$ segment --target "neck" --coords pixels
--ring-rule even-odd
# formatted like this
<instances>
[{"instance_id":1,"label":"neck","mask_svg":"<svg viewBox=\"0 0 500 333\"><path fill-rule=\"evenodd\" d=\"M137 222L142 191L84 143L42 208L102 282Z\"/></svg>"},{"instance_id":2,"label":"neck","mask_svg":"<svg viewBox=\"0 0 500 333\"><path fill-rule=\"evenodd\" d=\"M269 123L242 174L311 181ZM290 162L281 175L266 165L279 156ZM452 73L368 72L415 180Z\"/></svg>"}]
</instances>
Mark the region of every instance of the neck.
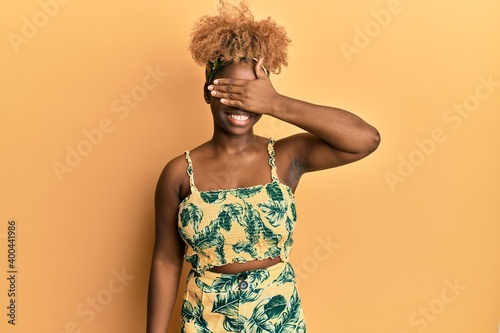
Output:
<instances>
[{"instance_id":1,"label":"neck","mask_svg":"<svg viewBox=\"0 0 500 333\"><path fill-rule=\"evenodd\" d=\"M257 137L252 130L244 134L239 135L229 134L225 132L219 130L215 130L210 142L212 146L215 151L231 155L240 153L255 145L257 141Z\"/></svg>"}]
</instances>

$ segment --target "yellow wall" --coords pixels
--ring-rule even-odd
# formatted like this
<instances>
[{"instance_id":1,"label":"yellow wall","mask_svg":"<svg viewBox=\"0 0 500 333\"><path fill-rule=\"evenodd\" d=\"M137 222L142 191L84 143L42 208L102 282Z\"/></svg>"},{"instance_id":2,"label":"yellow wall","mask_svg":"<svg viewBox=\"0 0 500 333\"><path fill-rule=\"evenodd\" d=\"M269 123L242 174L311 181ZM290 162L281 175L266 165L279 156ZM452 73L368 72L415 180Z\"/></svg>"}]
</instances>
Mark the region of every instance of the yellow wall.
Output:
<instances>
[{"instance_id":1,"label":"yellow wall","mask_svg":"<svg viewBox=\"0 0 500 333\"><path fill-rule=\"evenodd\" d=\"M356 164L304 176L296 194L299 214L292 261L296 268L310 332L433 333L497 333L500 320L500 177L499 130L500 114L500 3L496 1L423 1L407 0L320 1L250 0L256 18L271 16L286 27L293 42L288 68L272 79L277 91L297 98L349 109L377 127L383 138L378 152ZM144 332L148 275L153 236L153 194L158 174L169 159L211 137L211 117L202 97L203 69L192 61L186 48L192 23L201 15L215 12L215 1L159 1L3 0L0 4L1 59L0 138L0 288L0 331L53 333L86 332ZM10 218L16 220L16 326L8 325L8 225ZM280 138L295 133L298 129L264 117L256 132ZM174 322L170 332L177 332Z\"/></svg>"}]
</instances>

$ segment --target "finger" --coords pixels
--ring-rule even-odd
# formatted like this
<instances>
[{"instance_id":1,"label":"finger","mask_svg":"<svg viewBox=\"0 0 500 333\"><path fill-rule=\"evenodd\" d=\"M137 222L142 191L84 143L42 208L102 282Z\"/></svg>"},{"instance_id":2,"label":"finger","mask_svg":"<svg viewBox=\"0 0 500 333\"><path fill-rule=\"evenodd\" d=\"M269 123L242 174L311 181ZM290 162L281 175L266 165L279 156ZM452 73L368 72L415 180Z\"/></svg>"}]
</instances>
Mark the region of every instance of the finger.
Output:
<instances>
[{"instance_id":1,"label":"finger","mask_svg":"<svg viewBox=\"0 0 500 333\"><path fill-rule=\"evenodd\" d=\"M213 90L209 93L213 96L217 98L223 98L233 100L238 98L239 94L232 92L225 92L214 90Z\"/></svg>"},{"instance_id":2,"label":"finger","mask_svg":"<svg viewBox=\"0 0 500 333\"><path fill-rule=\"evenodd\" d=\"M206 88L210 91L216 91L223 92L234 93L238 94L242 92L244 88L243 87L243 86L230 85L218 84L213 84L209 86Z\"/></svg>"},{"instance_id":3,"label":"finger","mask_svg":"<svg viewBox=\"0 0 500 333\"><path fill-rule=\"evenodd\" d=\"M225 98L221 98L223 99L220 99L220 102L225 105L232 106L238 108L243 108L243 103L239 102L241 101L234 100L230 100Z\"/></svg>"},{"instance_id":4,"label":"finger","mask_svg":"<svg viewBox=\"0 0 500 333\"><path fill-rule=\"evenodd\" d=\"M257 79L260 79L267 76L265 70L264 72L263 65L264 60L261 56L261 58L259 58L255 66L255 72Z\"/></svg>"},{"instance_id":5,"label":"finger","mask_svg":"<svg viewBox=\"0 0 500 333\"><path fill-rule=\"evenodd\" d=\"M241 79L223 78L218 78L213 81L213 85L222 86L220 85L239 86L243 86L248 80Z\"/></svg>"},{"instance_id":6,"label":"finger","mask_svg":"<svg viewBox=\"0 0 500 333\"><path fill-rule=\"evenodd\" d=\"M215 85L213 89L211 90L217 91L230 93L234 93L238 94L242 92L243 90L244 89L240 86L228 85Z\"/></svg>"}]
</instances>

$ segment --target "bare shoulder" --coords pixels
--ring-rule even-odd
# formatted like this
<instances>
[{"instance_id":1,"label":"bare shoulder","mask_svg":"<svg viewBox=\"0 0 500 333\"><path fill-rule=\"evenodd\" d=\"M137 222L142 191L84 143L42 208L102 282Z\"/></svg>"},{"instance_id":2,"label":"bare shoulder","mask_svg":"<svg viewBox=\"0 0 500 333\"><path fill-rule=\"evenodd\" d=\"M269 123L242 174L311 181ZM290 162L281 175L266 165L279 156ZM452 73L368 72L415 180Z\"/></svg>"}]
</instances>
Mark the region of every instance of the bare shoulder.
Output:
<instances>
[{"instance_id":1,"label":"bare shoulder","mask_svg":"<svg viewBox=\"0 0 500 333\"><path fill-rule=\"evenodd\" d=\"M160 176L160 181L176 182L181 180L181 176L186 174L187 163L186 158L184 154L177 156L168 162L163 169Z\"/></svg>"},{"instance_id":2,"label":"bare shoulder","mask_svg":"<svg viewBox=\"0 0 500 333\"><path fill-rule=\"evenodd\" d=\"M180 202L182 195L189 187L189 179L187 173L187 169L188 165L184 153L174 158L167 163L163 169L158 180L156 191L157 200L160 199L171 198L175 195Z\"/></svg>"}]
</instances>

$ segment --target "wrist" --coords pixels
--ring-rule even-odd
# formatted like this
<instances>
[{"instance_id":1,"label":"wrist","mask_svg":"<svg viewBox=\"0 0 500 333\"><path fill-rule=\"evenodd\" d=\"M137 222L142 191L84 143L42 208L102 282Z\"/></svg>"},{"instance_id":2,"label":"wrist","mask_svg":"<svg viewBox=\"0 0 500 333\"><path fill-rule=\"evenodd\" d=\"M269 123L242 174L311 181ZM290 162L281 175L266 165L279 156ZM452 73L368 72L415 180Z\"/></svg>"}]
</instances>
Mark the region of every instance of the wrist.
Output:
<instances>
[{"instance_id":1,"label":"wrist","mask_svg":"<svg viewBox=\"0 0 500 333\"><path fill-rule=\"evenodd\" d=\"M284 113L286 108L284 106L286 102L287 97L277 93L275 97L276 98L273 98L270 104L270 110L269 115L274 117L277 118L281 118L283 113L283 111Z\"/></svg>"}]
</instances>

